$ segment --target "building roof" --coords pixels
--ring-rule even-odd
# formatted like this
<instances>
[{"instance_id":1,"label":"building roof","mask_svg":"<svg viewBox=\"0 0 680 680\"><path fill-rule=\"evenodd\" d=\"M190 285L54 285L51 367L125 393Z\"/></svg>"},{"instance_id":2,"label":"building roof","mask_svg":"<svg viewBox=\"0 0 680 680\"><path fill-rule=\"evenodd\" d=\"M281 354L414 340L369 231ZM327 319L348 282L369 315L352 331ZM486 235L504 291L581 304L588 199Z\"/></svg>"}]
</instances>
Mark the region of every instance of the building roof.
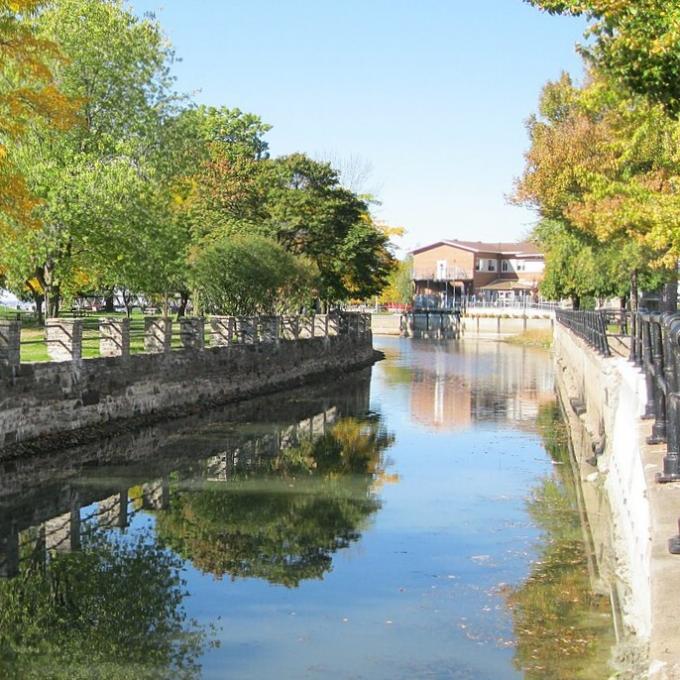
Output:
<instances>
[{"instance_id":1,"label":"building roof","mask_svg":"<svg viewBox=\"0 0 680 680\"><path fill-rule=\"evenodd\" d=\"M498 278L485 285L479 286L479 290L505 291L518 290L533 290L536 286L537 283L513 279L504 279Z\"/></svg>"},{"instance_id":2,"label":"building roof","mask_svg":"<svg viewBox=\"0 0 680 680\"><path fill-rule=\"evenodd\" d=\"M491 253L503 255L513 255L517 257L521 257L542 256L543 254L540 248L531 242L499 242L493 243L477 241L463 241L456 239L445 239L413 250L412 249L411 254L416 254L441 245L447 245L472 252Z\"/></svg>"}]
</instances>

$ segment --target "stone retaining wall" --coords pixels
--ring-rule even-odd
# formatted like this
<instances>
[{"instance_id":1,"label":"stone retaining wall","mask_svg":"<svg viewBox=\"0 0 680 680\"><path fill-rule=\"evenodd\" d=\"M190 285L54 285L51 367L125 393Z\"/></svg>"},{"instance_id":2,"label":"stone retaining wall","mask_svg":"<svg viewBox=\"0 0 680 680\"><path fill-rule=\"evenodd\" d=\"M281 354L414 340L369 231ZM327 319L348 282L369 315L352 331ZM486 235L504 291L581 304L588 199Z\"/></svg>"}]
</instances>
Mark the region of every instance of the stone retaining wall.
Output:
<instances>
[{"instance_id":1,"label":"stone retaining wall","mask_svg":"<svg viewBox=\"0 0 680 680\"><path fill-rule=\"evenodd\" d=\"M647 400L645 380L641 372L624 358L600 356L582 340L559 324L555 324L554 354L557 365L557 384L572 432L579 426L587 432L593 453L590 462L582 461L584 478L601 487L606 494L612 514L616 571L623 584L622 607L625 621L642 645L648 647L647 671L635 677L659 680L678 680L680 676L680 651L678 644L676 595L680 590L680 557L668 553L667 540L677 533L677 518L680 511L680 484L659 485L655 481L655 473L661 471L664 446L647 444L646 439L651 433L652 421L643 419Z\"/></svg>"},{"instance_id":2,"label":"stone retaining wall","mask_svg":"<svg viewBox=\"0 0 680 680\"><path fill-rule=\"evenodd\" d=\"M195 405L220 404L301 384L308 380L368 365L376 359L370 331L354 329L350 323L350 331L331 336L203 348L199 347L171 352L111 356L44 363L23 364L0 372L0 457L12 455L21 443L87 428L98 428L125 418L155 415Z\"/></svg>"}]
</instances>

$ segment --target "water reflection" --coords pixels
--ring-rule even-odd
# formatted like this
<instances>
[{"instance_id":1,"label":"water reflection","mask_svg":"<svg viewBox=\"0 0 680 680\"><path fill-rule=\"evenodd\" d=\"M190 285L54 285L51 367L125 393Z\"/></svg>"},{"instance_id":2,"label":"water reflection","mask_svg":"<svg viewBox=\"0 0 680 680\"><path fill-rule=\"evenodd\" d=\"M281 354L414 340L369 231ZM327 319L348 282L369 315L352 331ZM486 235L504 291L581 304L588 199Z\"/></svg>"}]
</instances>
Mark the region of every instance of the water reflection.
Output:
<instances>
[{"instance_id":1,"label":"water reflection","mask_svg":"<svg viewBox=\"0 0 680 680\"><path fill-rule=\"evenodd\" d=\"M539 543L537 559L533 562L529 576L524 583L508 592L507 599L513 615L516 644L515 665L525 672L525 680L598 680L610 676L609 662L614 641L610 597L591 576L595 571L590 563L578 506L576 480L571 469L568 432L555 403L543 406L536 421L546 449L555 464L555 476L545 478L536 486L528 503L528 512L543 534Z\"/></svg>"},{"instance_id":2,"label":"water reflection","mask_svg":"<svg viewBox=\"0 0 680 680\"><path fill-rule=\"evenodd\" d=\"M23 531L17 553L21 566L14 578L0 580L0 669L4 678L158 678L195 677L198 670L196 661L206 644L206 632L187 619L182 607L184 588L179 574L180 560L152 540L151 536L141 534L133 538L112 535L90 526L81 532L79 550L71 553L58 550L44 551L51 539L46 525Z\"/></svg>"},{"instance_id":3,"label":"water reflection","mask_svg":"<svg viewBox=\"0 0 680 680\"><path fill-rule=\"evenodd\" d=\"M395 478L388 473L385 453L394 441L377 414L368 413L369 373L364 372L339 383L337 393L306 390L259 400L137 432L102 445L72 449L42 466L20 462L5 465L0 476L0 582L0 667L3 677L191 677L199 674L197 660L209 642L209 631L188 620L183 605L186 593L179 573L187 561L201 571L220 577L254 577L295 588L303 579L319 579L331 569L334 554L357 540L380 505L376 489ZM274 405L279 422L271 423Z\"/></svg>"},{"instance_id":4,"label":"water reflection","mask_svg":"<svg viewBox=\"0 0 680 680\"><path fill-rule=\"evenodd\" d=\"M554 379L551 364L546 359L545 351L528 348L517 348L497 342L447 342L413 341L405 362L394 361L386 370L388 380L393 385L408 385L410 390L410 409L412 420L431 430L448 431L468 429L475 423L504 421L516 427L533 429L540 405L550 403L554 398Z\"/></svg>"},{"instance_id":5,"label":"water reflection","mask_svg":"<svg viewBox=\"0 0 680 680\"><path fill-rule=\"evenodd\" d=\"M183 418L103 442L0 467L0 649L0 677L152 678L451 677L467 680L533 680L607 677L605 659L610 637L605 599L590 589L578 516L574 511L562 435L555 417L550 356L497 343L434 343L396 340L381 341L389 360L335 384L293 391Z\"/></svg>"},{"instance_id":6,"label":"water reflection","mask_svg":"<svg viewBox=\"0 0 680 680\"><path fill-rule=\"evenodd\" d=\"M324 417L318 436L289 427L280 437L286 441L274 456L261 458L255 475L251 460L241 458L239 449L208 459L205 464L205 483L196 488L195 480L188 489L178 480L167 512L159 513L157 527L159 537L202 571L218 576L255 577L292 587L304 579L320 578L330 569L334 553L358 540L370 515L379 509L380 504L373 491L374 483L386 478L384 452L394 440L382 428L376 415L363 418L345 418L328 425Z\"/></svg>"}]
</instances>

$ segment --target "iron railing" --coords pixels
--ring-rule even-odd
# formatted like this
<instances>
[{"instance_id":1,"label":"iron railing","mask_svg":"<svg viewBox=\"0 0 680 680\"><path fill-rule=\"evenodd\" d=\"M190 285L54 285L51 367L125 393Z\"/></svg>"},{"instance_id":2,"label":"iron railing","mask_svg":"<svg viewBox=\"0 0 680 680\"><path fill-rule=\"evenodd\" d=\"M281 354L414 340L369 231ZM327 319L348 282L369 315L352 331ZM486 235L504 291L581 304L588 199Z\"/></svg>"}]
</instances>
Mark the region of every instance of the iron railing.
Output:
<instances>
[{"instance_id":1,"label":"iron railing","mask_svg":"<svg viewBox=\"0 0 680 680\"><path fill-rule=\"evenodd\" d=\"M666 449L663 459L663 471L655 475L658 483L680 482L680 313L664 314L643 311L634 313L624 311L570 312L559 310L555 313L557 321L572 330L599 351L608 340L608 336L626 339L629 350L629 359L640 368L645 378L647 399L644 418L654 420L651 435L646 439L649 445L666 444ZM680 554L680 533L669 540L669 551L674 554Z\"/></svg>"},{"instance_id":2,"label":"iron railing","mask_svg":"<svg viewBox=\"0 0 680 680\"><path fill-rule=\"evenodd\" d=\"M605 314L601 311L569 310L556 309L555 313L557 321L572 331L584 340L605 357L611 356L611 353L607 336L607 327Z\"/></svg>"}]
</instances>

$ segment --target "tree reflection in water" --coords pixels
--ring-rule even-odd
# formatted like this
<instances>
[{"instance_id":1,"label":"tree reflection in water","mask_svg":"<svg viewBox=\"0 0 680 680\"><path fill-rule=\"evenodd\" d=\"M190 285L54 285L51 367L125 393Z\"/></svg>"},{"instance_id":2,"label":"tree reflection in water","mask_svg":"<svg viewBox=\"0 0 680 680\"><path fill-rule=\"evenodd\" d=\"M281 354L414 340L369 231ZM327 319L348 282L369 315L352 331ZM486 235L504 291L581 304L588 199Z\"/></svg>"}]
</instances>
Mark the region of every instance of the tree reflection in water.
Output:
<instances>
[{"instance_id":1,"label":"tree reflection in water","mask_svg":"<svg viewBox=\"0 0 680 680\"><path fill-rule=\"evenodd\" d=\"M333 553L359 539L368 518L381 507L375 493L376 485L394 479L386 474L384 453L394 439L383 429L377 417L371 416L363 419L347 418L338 421L317 439L308 438L291 447L280 449L277 455L259 463L256 475L247 466L236 463L228 480L207 482L200 488L179 489L171 494L170 508L157 515L157 531L159 538L201 570L219 577L256 577L289 587L297 587L302 580L322 577L331 569Z\"/></svg>"},{"instance_id":2,"label":"tree reflection in water","mask_svg":"<svg viewBox=\"0 0 680 680\"><path fill-rule=\"evenodd\" d=\"M611 610L608 596L594 592L589 575L586 549L578 510L576 484L572 473L567 429L555 404L541 406L538 423L545 447L555 463L556 477L542 481L534 491L528 506L529 514L543 533L537 560L532 564L530 575L522 585L512 590L507 596L513 615L516 640L515 666L524 671L526 680L600 680L612 674L608 662L613 643Z\"/></svg>"},{"instance_id":3,"label":"tree reflection in water","mask_svg":"<svg viewBox=\"0 0 680 680\"><path fill-rule=\"evenodd\" d=\"M4 678L131 678L193 678L199 675L198 659L208 640L207 633L187 618L182 606L185 590L180 574L181 560L143 533L135 536L117 534L89 526L83 530L81 550L63 554L46 552L28 544L22 550L22 568L15 578L0 580L0 675Z\"/></svg>"}]
</instances>

